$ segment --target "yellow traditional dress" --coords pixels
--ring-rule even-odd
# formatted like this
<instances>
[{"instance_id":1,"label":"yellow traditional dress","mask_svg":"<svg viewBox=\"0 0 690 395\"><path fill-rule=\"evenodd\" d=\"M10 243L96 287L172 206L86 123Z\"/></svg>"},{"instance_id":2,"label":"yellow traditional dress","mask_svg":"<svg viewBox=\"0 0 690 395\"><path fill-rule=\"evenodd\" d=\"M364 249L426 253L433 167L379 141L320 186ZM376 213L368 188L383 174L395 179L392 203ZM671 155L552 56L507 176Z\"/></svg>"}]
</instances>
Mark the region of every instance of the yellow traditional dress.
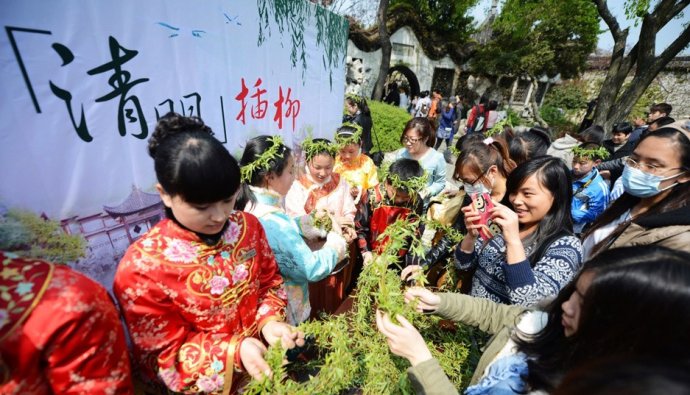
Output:
<instances>
[{"instance_id":1,"label":"yellow traditional dress","mask_svg":"<svg viewBox=\"0 0 690 395\"><path fill-rule=\"evenodd\" d=\"M378 188L379 184L377 172L377 168L372 159L361 153L348 164L344 164L339 155L336 158L336 162L334 166L334 172L340 174L347 182L350 187L356 187L361 188L362 193L359 199L355 199L357 203L366 200L367 191L371 189Z\"/></svg>"},{"instance_id":2,"label":"yellow traditional dress","mask_svg":"<svg viewBox=\"0 0 690 395\"><path fill-rule=\"evenodd\" d=\"M186 393L227 393L236 391L240 380L233 373L241 369L238 346L245 337L258 337L261 329L269 321L283 319L286 298L274 256L268 245L264 231L256 216L236 210L231 216L221 239L213 245L206 245L197 234L182 227L172 219L164 219L131 246L120 263L115 277L114 292L120 304L134 347L134 357L140 371L149 381L163 383L168 390Z\"/></svg>"}]
</instances>

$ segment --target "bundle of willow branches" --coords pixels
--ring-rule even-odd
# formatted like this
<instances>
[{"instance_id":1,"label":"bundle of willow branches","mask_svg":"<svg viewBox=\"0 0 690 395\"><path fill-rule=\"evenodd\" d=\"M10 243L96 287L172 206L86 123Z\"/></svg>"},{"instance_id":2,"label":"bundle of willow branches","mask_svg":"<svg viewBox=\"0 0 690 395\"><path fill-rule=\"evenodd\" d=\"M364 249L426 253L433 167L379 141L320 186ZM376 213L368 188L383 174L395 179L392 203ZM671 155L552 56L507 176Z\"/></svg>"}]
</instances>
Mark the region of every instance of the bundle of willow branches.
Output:
<instances>
[{"instance_id":1,"label":"bundle of willow branches","mask_svg":"<svg viewBox=\"0 0 690 395\"><path fill-rule=\"evenodd\" d=\"M404 302L404 286L399 277L398 271L390 268L398 264L398 251L413 239L408 253L415 253L421 249L417 229L420 223L409 219L396 222L388 227L381 237L389 237L385 250L376 256L371 264L365 267L360 275L352 309L344 314L323 317L319 320L303 323L298 328L309 337L313 337L317 350L317 357L307 362L283 365L286 353L280 345L270 346L266 359L274 373L272 377L260 381L254 380L245 389L245 394L277 393L284 394L340 394L358 390L365 394L410 394L412 390L406 371L409 366L407 361L390 353L384 336L378 332L375 322L375 310L379 309L389 314L394 321L397 314L404 316L416 327L427 341L429 348L453 383L460 389L466 386L471 374L470 359L470 329L457 324L451 329L440 323L440 318L417 313L412 306ZM290 378L290 370L311 371L307 381L299 382Z\"/></svg>"}]
</instances>

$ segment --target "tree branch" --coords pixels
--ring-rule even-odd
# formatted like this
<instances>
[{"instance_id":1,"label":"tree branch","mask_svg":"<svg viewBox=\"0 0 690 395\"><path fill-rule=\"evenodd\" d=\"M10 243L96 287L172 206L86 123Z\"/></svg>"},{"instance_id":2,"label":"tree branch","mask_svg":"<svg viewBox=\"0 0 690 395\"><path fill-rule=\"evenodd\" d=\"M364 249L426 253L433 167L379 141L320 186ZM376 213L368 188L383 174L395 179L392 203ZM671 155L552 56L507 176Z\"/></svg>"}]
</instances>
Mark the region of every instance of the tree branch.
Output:
<instances>
[{"instance_id":1,"label":"tree branch","mask_svg":"<svg viewBox=\"0 0 690 395\"><path fill-rule=\"evenodd\" d=\"M609 28L613 37L614 41L618 41L620 39L622 32L619 24L616 19L611 13L606 4L606 0L593 0L594 4L597 6L598 12Z\"/></svg>"},{"instance_id":2,"label":"tree branch","mask_svg":"<svg viewBox=\"0 0 690 395\"><path fill-rule=\"evenodd\" d=\"M660 65L659 70L665 65L673 59L676 55L690 44L690 26L688 26L662 53L658 56L654 62L654 66Z\"/></svg>"},{"instance_id":3,"label":"tree branch","mask_svg":"<svg viewBox=\"0 0 690 395\"><path fill-rule=\"evenodd\" d=\"M655 19L657 23L657 31L664 27L668 22L679 14L686 7L690 4L690 0L683 0L677 3L673 0L664 0L658 3L651 15Z\"/></svg>"}]
</instances>

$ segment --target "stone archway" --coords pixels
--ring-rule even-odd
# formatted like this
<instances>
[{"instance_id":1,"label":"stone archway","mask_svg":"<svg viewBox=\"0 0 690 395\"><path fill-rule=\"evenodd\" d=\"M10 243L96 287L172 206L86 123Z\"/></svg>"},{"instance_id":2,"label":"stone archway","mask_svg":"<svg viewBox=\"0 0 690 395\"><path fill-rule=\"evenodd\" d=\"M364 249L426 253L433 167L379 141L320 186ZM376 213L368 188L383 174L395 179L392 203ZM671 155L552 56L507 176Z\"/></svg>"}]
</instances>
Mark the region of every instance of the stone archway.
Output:
<instances>
[{"instance_id":1,"label":"stone archway","mask_svg":"<svg viewBox=\"0 0 690 395\"><path fill-rule=\"evenodd\" d=\"M414 72L406 66L402 65L395 65L397 66L390 67L387 80L390 81L391 77L395 77L395 74L399 73L406 79L409 87L409 94L410 98L414 97L419 95L420 89L419 83L417 78Z\"/></svg>"}]
</instances>

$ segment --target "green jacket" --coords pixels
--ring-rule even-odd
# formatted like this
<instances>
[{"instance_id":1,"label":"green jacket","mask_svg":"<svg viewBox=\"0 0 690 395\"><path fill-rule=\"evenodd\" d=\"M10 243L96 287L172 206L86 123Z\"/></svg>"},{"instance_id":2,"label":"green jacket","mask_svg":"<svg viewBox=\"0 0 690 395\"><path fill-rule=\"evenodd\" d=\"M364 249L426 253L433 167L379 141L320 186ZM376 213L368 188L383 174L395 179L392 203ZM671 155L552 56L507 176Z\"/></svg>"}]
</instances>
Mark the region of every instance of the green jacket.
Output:
<instances>
[{"instance_id":1,"label":"green jacket","mask_svg":"<svg viewBox=\"0 0 690 395\"><path fill-rule=\"evenodd\" d=\"M470 385L476 384L483 375L485 370L509 340L513 329L516 325L518 316L528 310L524 307L515 305L507 305L499 304L484 298L477 298L462 294L446 293L439 295L441 299L440 305L435 314L456 322L474 326L483 331L494 335L487 345L471 380ZM408 369L408 376L416 393L421 394L438 395L457 394L457 390L445 374L436 359L431 359Z\"/></svg>"}]
</instances>

